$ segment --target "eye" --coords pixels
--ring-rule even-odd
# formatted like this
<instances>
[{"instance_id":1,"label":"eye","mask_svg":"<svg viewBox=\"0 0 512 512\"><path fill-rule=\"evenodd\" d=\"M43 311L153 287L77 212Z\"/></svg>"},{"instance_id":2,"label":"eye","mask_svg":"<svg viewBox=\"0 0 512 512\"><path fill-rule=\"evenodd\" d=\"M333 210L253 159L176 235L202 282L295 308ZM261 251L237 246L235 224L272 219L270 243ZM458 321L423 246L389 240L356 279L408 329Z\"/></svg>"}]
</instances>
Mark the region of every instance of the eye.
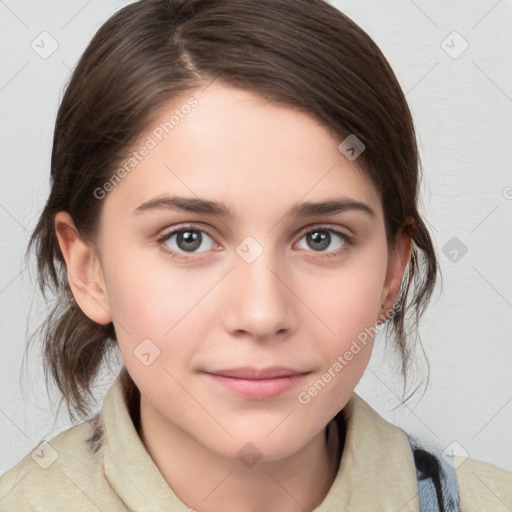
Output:
<instances>
[{"instance_id":1,"label":"eye","mask_svg":"<svg viewBox=\"0 0 512 512\"><path fill-rule=\"evenodd\" d=\"M164 251L170 253L178 259L187 259L187 253L192 254L205 252L216 247L216 244L210 235L203 229L191 226L180 226L171 230L159 237L157 241ZM197 251L202 245L204 250Z\"/></svg>"},{"instance_id":2,"label":"eye","mask_svg":"<svg viewBox=\"0 0 512 512\"><path fill-rule=\"evenodd\" d=\"M326 256L338 256L348 246L353 245L353 242L351 238L340 230L329 227L322 226L314 229L311 229L303 233L301 240L305 239L306 247L298 247L302 249L307 249L311 248L314 252L322 253L327 252Z\"/></svg>"},{"instance_id":3,"label":"eye","mask_svg":"<svg viewBox=\"0 0 512 512\"><path fill-rule=\"evenodd\" d=\"M164 252L179 260L183 260L191 258L189 255L206 252L219 247L208 232L203 228L199 228L195 226L184 226L182 225L169 230L157 239L158 244ZM318 253L322 257L336 257L341 255L348 246L354 245L352 238L342 231L335 228L325 226L321 226L303 232L302 236L297 245L300 249L304 249ZM299 247L302 240L305 240L306 246ZM198 250L202 246L204 250Z\"/></svg>"}]
</instances>

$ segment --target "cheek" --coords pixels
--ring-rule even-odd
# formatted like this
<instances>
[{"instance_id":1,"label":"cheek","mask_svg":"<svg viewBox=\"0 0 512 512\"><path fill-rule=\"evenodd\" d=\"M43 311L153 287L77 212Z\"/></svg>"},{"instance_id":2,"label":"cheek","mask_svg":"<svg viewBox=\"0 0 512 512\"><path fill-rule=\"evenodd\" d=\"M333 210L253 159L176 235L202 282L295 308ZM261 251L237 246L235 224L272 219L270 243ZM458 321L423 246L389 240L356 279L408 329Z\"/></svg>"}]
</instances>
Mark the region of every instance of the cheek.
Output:
<instances>
[{"instance_id":1,"label":"cheek","mask_svg":"<svg viewBox=\"0 0 512 512\"><path fill-rule=\"evenodd\" d=\"M231 296L230 291L217 283L224 270L211 266L181 266L166 259L164 254L145 248L123 248L120 237L105 250L104 272L110 310L113 315L120 346L130 347L131 351L143 340L149 338L160 348L170 348L175 337L179 335L194 339L194 330L201 339L200 325L219 317L214 313L217 309L225 307ZM337 267L326 268L309 264L296 268L292 287L313 315L302 315L302 306L297 302L297 329L307 331L312 338L330 340L318 346L317 350L324 353L324 357L331 359L343 352L358 335L375 324L379 311L386 264L386 248L385 239L378 240L366 247L353 252L348 259Z\"/></svg>"},{"instance_id":2,"label":"cheek","mask_svg":"<svg viewBox=\"0 0 512 512\"><path fill-rule=\"evenodd\" d=\"M316 304L323 313L324 322L332 332L321 337L321 342L314 348L324 364L299 391L296 398L304 414L316 416L326 422L345 406L356 386L366 370L371 355L376 328L376 320L381 307L380 300L383 278L382 265L376 265L373 273L360 274L354 271L340 276L330 288L331 300L322 295L318 294Z\"/></svg>"},{"instance_id":3,"label":"cheek","mask_svg":"<svg viewBox=\"0 0 512 512\"><path fill-rule=\"evenodd\" d=\"M185 315L207 290L211 280L198 269L179 268L168 262L160 254L155 258L155 251L131 250L127 256L116 258L113 252L104 265L106 272L105 279L111 311L118 321L126 323L129 331L142 335L157 334L160 339Z\"/></svg>"},{"instance_id":4,"label":"cheek","mask_svg":"<svg viewBox=\"0 0 512 512\"><path fill-rule=\"evenodd\" d=\"M321 318L333 333L333 339L338 340L337 347L339 349L363 332L376 324L381 308L382 293L385 280L387 259L385 245L381 243L368 248L367 250L354 253L354 257L346 267L342 267L331 275L322 280L323 286L314 286L314 280L308 281L304 291L307 295L313 310L318 311Z\"/></svg>"},{"instance_id":5,"label":"cheek","mask_svg":"<svg viewBox=\"0 0 512 512\"><path fill-rule=\"evenodd\" d=\"M313 401L312 408L317 411L327 411L327 415L336 413L346 402L365 371L369 361L377 328L376 324L381 307L381 298L386 275L387 257L385 238L354 254L348 265L342 268L329 279L324 281L323 291L312 286L312 282L307 285L313 310L321 312L321 320L330 329L322 337L323 342L316 345L316 351L322 355L323 367L302 390L303 394L298 396L298 400L303 406Z\"/></svg>"},{"instance_id":6,"label":"cheek","mask_svg":"<svg viewBox=\"0 0 512 512\"><path fill-rule=\"evenodd\" d=\"M218 280L218 275L211 269L195 267L180 267L168 262L164 256L153 257L155 252L131 250L128 257L117 257L121 251L119 247L110 253L108 260L104 262L105 278L110 308L112 313L119 347L127 369L135 375L144 372L144 379L150 379L165 367L175 374L182 373L184 361L190 361L199 344L203 342L212 325L212 320L215 316L213 309L218 302L212 300L208 292ZM145 372L147 368L140 364L146 362L142 354L148 354L145 359L156 357L150 366L150 372Z\"/></svg>"}]
</instances>

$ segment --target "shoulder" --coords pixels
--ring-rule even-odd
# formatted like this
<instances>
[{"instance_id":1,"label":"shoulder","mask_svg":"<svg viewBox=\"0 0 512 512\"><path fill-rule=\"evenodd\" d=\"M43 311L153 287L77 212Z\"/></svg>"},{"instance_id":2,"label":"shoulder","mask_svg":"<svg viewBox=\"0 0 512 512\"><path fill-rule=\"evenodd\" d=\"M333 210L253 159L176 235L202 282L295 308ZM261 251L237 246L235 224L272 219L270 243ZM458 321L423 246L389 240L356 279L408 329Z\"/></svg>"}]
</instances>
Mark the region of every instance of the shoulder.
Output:
<instances>
[{"instance_id":1,"label":"shoulder","mask_svg":"<svg viewBox=\"0 0 512 512\"><path fill-rule=\"evenodd\" d=\"M463 512L498 511L508 511L512 510L512 473L485 462L472 459L465 459L455 456L454 461L458 481L461 509Z\"/></svg>"},{"instance_id":2,"label":"shoulder","mask_svg":"<svg viewBox=\"0 0 512 512\"><path fill-rule=\"evenodd\" d=\"M110 499L109 487L103 476L103 453L102 430L100 415L63 431L48 442L42 442L13 467L0 477L0 509L4 512L13 512L22 510L43 512L61 510L85 511L97 507L101 510L106 510L105 506L110 506L109 510L125 510L115 506Z\"/></svg>"}]
</instances>

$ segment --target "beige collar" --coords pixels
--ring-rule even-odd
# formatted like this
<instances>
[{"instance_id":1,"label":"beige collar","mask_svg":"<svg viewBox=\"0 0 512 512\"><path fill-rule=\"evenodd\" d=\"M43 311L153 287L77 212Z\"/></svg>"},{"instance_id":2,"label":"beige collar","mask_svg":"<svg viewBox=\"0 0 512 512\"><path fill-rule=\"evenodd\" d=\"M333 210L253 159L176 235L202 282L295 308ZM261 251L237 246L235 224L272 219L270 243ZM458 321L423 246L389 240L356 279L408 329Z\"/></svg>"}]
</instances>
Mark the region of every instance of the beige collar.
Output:
<instances>
[{"instance_id":1,"label":"beige collar","mask_svg":"<svg viewBox=\"0 0 512 512\"><path fill-rule=\"evenodd\" d=\"M346 408L347 415L346 437L340 466L335 480L325 499L315 512L386 510L400 512L417 511L419 507L418 491L413 459L405 432L386 421L354 392ZM135 512L164 512L185 510L184 506L166 482L140 439L134 426L124 399L119 375L103 400L102 413L105 446L104 453L105 474L112 487L129 508Z\"/></svg>"}]
</instances>

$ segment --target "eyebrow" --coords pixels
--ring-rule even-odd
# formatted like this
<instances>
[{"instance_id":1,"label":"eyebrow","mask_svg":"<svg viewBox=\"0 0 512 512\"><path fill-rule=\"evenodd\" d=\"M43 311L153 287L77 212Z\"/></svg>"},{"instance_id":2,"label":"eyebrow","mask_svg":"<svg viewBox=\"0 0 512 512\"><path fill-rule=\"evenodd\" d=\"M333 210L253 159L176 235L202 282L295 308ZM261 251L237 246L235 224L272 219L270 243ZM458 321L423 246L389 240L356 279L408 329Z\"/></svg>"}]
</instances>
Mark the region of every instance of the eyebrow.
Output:
<instances>
[{"instance_id":1,"label":"eyebrow","mask_svg":"<svg viewBox=\"0 0 512 512\"><path fill-rule=\"evenodd\" d=\"M132 212L137 215L146 212L161 210L168 210L181 211L193 213L213 215L225 218L234 219L236 216L233 209L228 205L217 201L191 197L169 196L160 196L146 201ZM367 214L374 219L376 216L375 212L365 203L348 198L338 198L317 202L306 202L293 205L284 215L288 217L299 217L299 218L341 213L352 210L360 211Z\"/></svg>"}]
</instances>

